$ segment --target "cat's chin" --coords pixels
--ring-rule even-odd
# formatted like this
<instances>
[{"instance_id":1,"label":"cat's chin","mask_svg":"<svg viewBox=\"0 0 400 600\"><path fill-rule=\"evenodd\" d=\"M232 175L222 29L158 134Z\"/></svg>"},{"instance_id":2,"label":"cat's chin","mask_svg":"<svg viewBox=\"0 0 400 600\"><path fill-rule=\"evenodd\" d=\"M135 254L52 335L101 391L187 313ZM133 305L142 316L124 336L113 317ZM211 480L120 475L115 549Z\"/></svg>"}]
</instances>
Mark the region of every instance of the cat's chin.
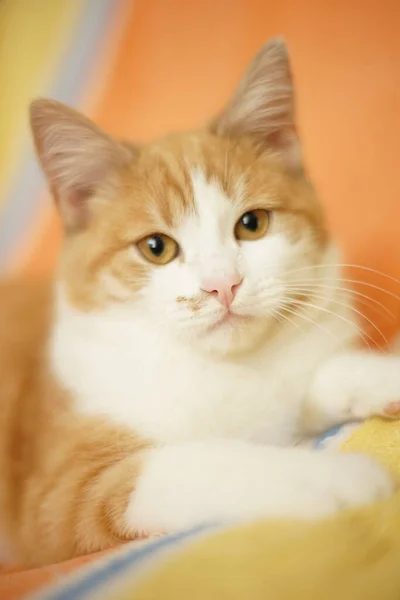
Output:
<instances>
[{"instance_id":1,"label":"cat's chin","mask_svg":"<svg viewBox=\"0 0 400 600\"><path fill-rule=\"evenodd\" d=\"M252 316L245 316L228 313L217 321L211 324L203 331L201 335L197 335L193 343L200 346L204 350L223 355L230 355L251 352L255 350L272 335L276 328L276 321L270 318L260 318Z\"/></svg>"},{"instance_id":2,"label":"cat's chin","mask_svg":"<svg viewBox=\"0 0 400 600\"><path fill-rule=\"evenodd\" d=\"M207 327L207 333L211 333L228 328L230 330L234 328L246 327L254 322L254 317L242 315L232 312L228 311Z\"/></svg>"}]
</instances>

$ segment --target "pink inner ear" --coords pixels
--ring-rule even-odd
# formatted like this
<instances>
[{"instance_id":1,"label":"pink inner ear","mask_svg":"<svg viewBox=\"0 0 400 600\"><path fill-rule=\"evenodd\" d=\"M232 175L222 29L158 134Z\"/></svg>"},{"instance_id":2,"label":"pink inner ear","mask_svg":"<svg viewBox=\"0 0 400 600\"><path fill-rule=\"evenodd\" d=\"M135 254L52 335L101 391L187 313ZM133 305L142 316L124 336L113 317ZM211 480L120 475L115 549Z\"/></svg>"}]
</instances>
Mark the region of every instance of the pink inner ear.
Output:
<instances>
[{"instance_id":1,"label":"pink inner ear","mask_svg":"<svg viewBox=\"0 0 400 600\"><path fill-rule=\"evenodd\" d=\"M64 220L65 226L70 230L77 230L85 228L89 222L90 212L89 204L88 200L93 193L93 190L89 188L78 188L69 190L68 198L58 205Z\"/></svg>"},{"instance_id":2,"label":"pink inner ear","mask_svg":"<svg viewBox=\"0 0 400 600\"><path fill-rule=\"evenodd\" d=\"M272 132L267 135L267 144L271 149L276 151L286 168L293 172L302 172L302 160L300 144L295 125L291 125Z\"/></svg>"}]
</instances>

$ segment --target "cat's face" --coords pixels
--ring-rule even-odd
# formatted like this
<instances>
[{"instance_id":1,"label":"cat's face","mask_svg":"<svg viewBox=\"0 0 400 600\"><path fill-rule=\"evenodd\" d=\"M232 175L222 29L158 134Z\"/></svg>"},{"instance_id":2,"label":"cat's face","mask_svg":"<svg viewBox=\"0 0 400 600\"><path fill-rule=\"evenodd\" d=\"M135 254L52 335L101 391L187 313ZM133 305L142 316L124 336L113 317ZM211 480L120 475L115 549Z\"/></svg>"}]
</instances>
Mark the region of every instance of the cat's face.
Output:
<instances>
[{"instance_id":1,"label":"cat's face","mask_svg":"<svg viewBox=\"0 0 400 600\"><path fill-rule=\"evenodd\" d=\"M291 123L286 124L292 102L276 115L285 126L266 128L263 141L259 134L260 123L255 121L256 106L255 83L250 80L248 98L238 98L247 91L240 88L227 108L213 123L196 132L173 135L143 147L128 147L109 138L80 116L54 103L38 102L33 113L33 124L39 154L56 196L67 230L61 273L70 301L83 310L100 310L111 307L125 319L138 314L179 337L213 350L243 350L290 315L293 300L308 295L298 285L304 278L304 269L318 263L326 250L327 238L318 202L301 169L297 139ZM270 70L277 59L277 48L269 46L266 51ZM78 149L74 143L77 137L84 139L87 149ZM76 156L76 165L71 172L71 156ZM252 67L259 69L260 55ZM42 127L47 119L54 127ZM280 97L284 88L281 80L279 90ZM54 121L59 130L56 138ZM265 113L265 97L261 108Z\"/></svg>"}]
</instances>

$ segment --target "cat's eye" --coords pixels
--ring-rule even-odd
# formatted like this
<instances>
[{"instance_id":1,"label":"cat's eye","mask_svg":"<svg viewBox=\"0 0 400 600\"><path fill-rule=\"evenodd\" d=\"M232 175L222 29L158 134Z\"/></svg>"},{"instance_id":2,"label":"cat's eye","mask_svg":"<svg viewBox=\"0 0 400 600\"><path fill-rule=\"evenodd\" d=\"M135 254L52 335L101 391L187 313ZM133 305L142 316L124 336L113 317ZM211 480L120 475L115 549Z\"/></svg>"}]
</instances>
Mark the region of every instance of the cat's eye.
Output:
<instances>
[{"instance_id":1,"label":"cat's eye","mask_svg":"<svg viewBox=\"0 0 400 600\"><path fill-rule=\"evenodd\" d=\"M179 245L171 238L164 234L153 234L144 238L137 243L137 246L142 255L149 261L155 264L161 265L165 265L175 259L179 251Z\"/></svg>"},{"instance_id":2,"label":"cat's eye","mask_svg":"<svg viewBox=\"0 0 400 600\"><path fill-rule=\"evenodd\" d=\"M236 224L234 232L236 239L248 241L257 240L263 237L268 230L270 218L268 210L256 209L255 210L249 211L243 214Z\"/></svg>"}]
</instances>

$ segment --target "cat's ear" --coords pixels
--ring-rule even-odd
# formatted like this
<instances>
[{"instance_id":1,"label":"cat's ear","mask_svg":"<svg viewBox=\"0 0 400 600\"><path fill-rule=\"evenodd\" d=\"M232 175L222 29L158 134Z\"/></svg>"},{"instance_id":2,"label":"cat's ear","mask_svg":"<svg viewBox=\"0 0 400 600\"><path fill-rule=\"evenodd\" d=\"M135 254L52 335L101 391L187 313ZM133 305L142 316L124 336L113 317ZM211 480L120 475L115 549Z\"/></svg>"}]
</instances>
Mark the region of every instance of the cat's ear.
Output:
<instances>
[{"instance_id":1,"label":"cat's ear","mask_svg":"<svg viewBox=\"0 0 400 600\"><path fill-rule=\"evenodd\" d=\"M251 136L278 154L289 169L297 171L302 169L301 150L295 127L294 92L287 47L282 39L274 39L263 46L250 64L232 97L223 111L212 123L213 131L219 135L240 136Z\"/></svg>"},{"instance_id":2,"label":"cat's ear","mask_svg":"<svg viewBox=\"0 0 400 600\"><path fill-rule=\"evenodd\" d=\"M30 111L31 127L37 153L55 199L65 226L68 231L75 231L84 228L88 223L92 204L95 200L95 193L104 179L119 167L133 161L134 149L125 144L121 144L103 132L87 118L70 108L56 101L38 99L31 104Z\"/></svg>"}]
</instances>

